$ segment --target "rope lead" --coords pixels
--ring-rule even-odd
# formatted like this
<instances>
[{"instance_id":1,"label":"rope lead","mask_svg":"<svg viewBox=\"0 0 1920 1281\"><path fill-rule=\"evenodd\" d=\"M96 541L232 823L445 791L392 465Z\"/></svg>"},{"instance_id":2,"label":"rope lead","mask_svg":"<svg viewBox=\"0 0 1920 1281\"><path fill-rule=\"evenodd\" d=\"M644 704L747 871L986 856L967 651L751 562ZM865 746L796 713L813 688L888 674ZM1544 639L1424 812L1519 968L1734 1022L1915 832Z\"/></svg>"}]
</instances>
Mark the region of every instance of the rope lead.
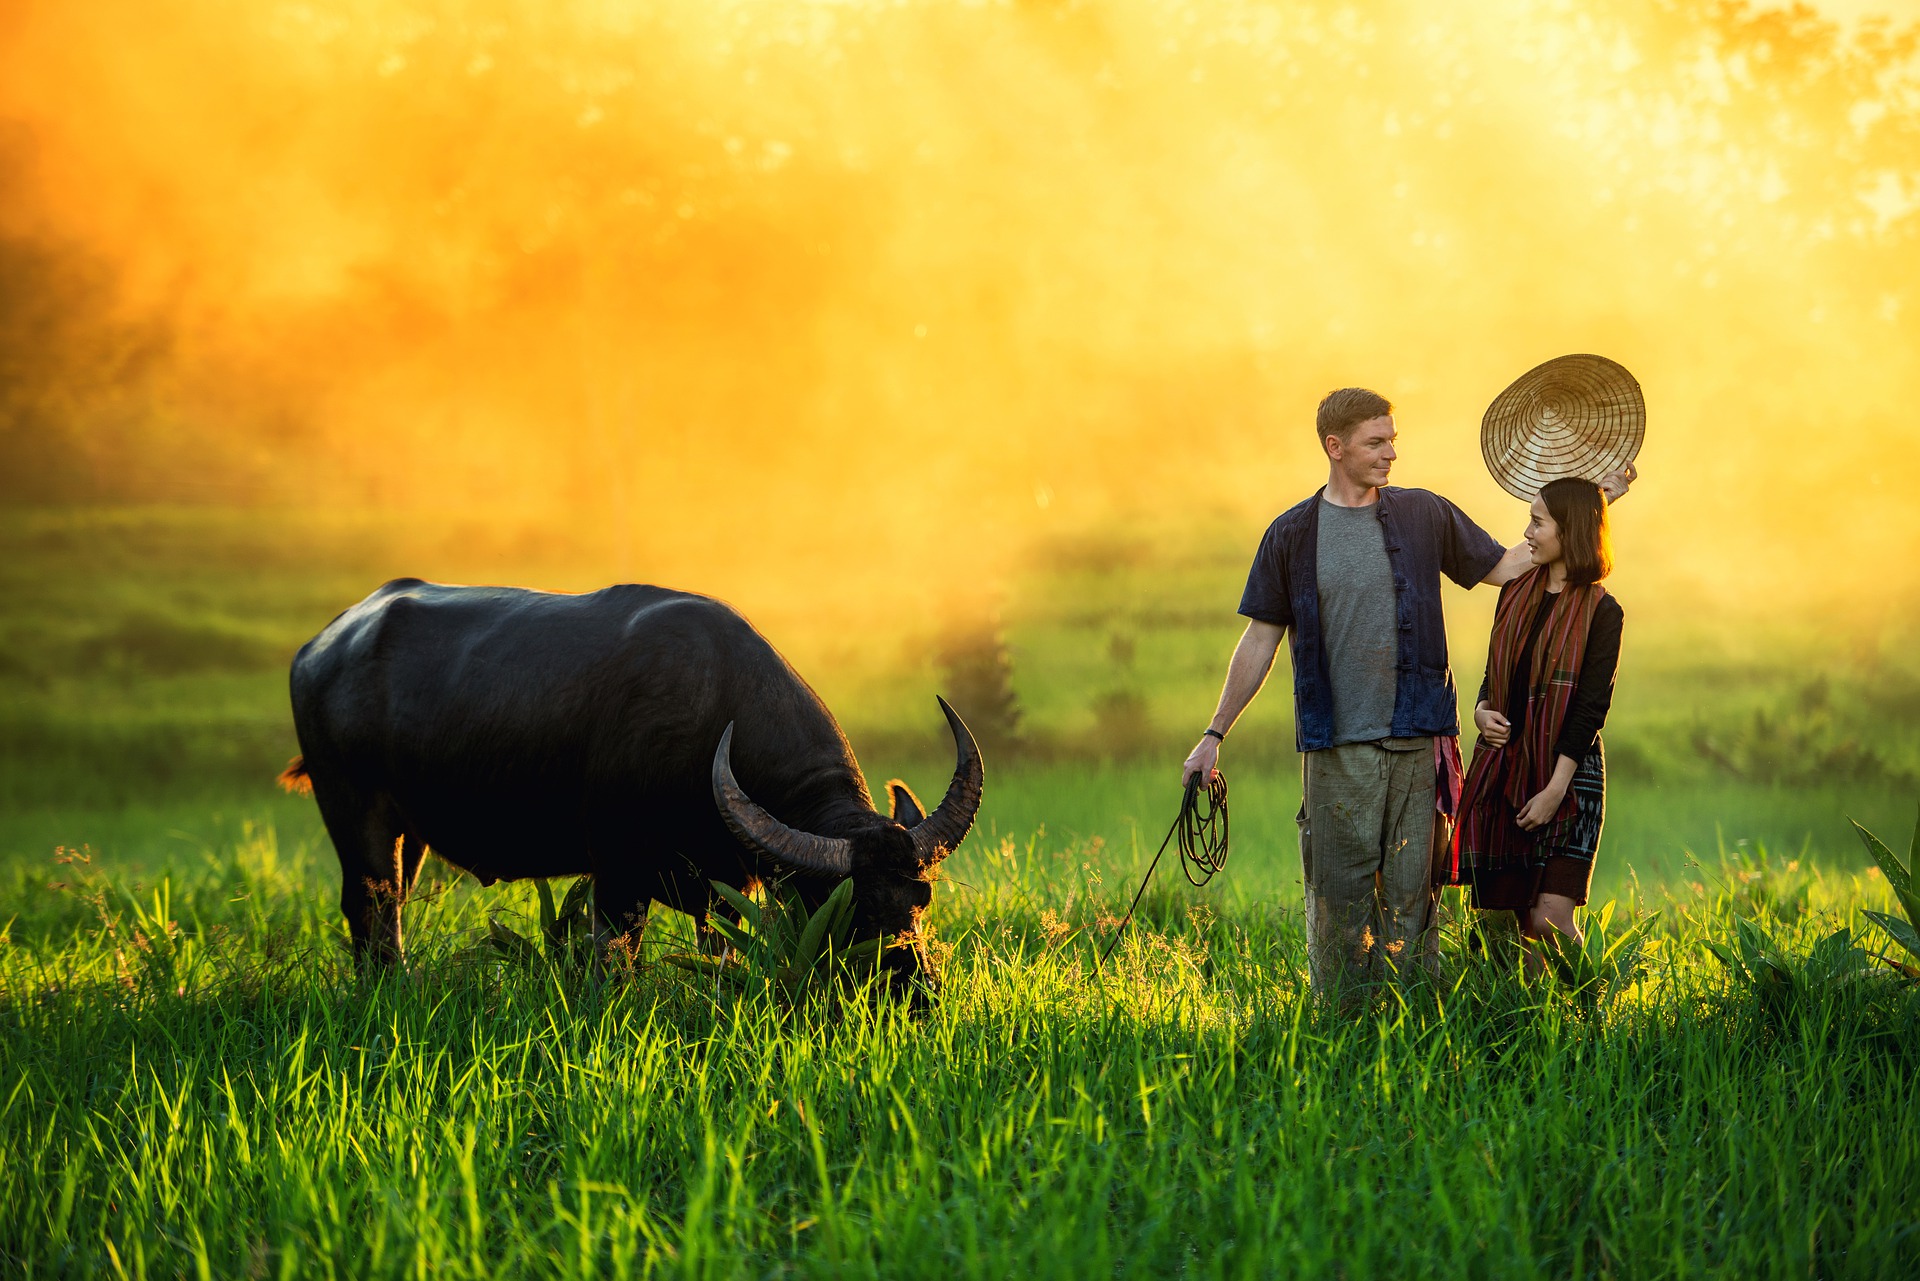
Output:
<instances>
[{"instance_id":1,"label":"rope lead","mask_svg":"<svg viewBox=\"0 0 1920 1281\"><path fill-rule=\"evenodd\" d=\"M1230 831L1227 782L1217 769L1203 789L1198 770L1188 779L1179 813L1154 857L1126 913L1103 952L1097 955L1097 968L1101 969L1124 933L1164 853L1177 834L1182 870L1193 887L1202 888L1228 863Z\"/></svg>"}]
</instances>

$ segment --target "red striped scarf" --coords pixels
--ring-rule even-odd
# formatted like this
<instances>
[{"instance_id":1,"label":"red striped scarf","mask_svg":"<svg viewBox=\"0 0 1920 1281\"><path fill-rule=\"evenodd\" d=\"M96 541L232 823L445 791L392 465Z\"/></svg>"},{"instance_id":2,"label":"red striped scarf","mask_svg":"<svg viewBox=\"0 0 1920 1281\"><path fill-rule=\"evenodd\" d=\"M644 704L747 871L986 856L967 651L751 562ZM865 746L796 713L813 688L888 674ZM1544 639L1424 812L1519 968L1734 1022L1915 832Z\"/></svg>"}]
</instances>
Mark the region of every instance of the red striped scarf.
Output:
<instances>
[{"instance_id":1,"label":"red striped scarf","mask_svg":"<svg viewBox=\"0 0 1920 1281\"><path fill-rule=\"evenodd\" d=\"M1606 589L1598 584L1566 587L1554 601L1528 667L1524 732L1499 749L1478 741L1465 782L1455 840L1455 861L1489 871L1530 861L1536 835L1521 830L1513 820L1519 809L1547 786L1557 763L1555 746L1576 688L1593 616ZM1499 601L1493 626L1488 665L1488 706L1505 714L1514 671L1548 582L1548 570L1538 566L1517 580ZM1559 823L1571 818L1578 802L1570 787L1553 821Z\"/></svg>"}]
</instances>

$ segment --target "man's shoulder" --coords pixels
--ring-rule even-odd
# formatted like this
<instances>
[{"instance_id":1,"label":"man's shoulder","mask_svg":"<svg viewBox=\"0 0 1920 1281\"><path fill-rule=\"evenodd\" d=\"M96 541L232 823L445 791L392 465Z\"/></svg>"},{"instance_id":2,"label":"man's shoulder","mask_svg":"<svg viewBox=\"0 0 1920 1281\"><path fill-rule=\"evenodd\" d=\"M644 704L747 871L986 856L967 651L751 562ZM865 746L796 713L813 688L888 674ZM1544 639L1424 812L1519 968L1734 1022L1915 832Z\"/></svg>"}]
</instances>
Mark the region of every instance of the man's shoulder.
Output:
<instances>
[{"instance_id":1,"label":"man's shoulder","mask_svg":"<svg viewBox=\"0 0 1920 1281\"><path fill-rule=\"evenodd\" d=\"M1419 488L1390 487L1382 490L1395 516L1403 520L1410 518L1434 523L1438 527L1461 521L1478 528L1477 524L1453 501L1433 491Z\"/></svg>"},{"instance_id":2,"label":"man's shoulder","mask_svg":"<svg viewBox=\"0 0 1920 1281\"><path fill-rule=\"evenodd\" d=\"M1381 492L1393 506L1431 512L1440 512L1457 507L1451 501L1432 491L1422 488L1390 486L1383 486Z\"/></svg>"},{"instance_id":3,"label":"man's shoulder","mask_svg":"<svg viewBox=\"0 0 1920 1281\"><path fill-rule=\"evenodd\" d=\"M1316 492L1276 516L1268 527L1263 541L1270 542L1288 536L1303 527L1313 512L1320 495Z\"/></svg>"}]
</instances>

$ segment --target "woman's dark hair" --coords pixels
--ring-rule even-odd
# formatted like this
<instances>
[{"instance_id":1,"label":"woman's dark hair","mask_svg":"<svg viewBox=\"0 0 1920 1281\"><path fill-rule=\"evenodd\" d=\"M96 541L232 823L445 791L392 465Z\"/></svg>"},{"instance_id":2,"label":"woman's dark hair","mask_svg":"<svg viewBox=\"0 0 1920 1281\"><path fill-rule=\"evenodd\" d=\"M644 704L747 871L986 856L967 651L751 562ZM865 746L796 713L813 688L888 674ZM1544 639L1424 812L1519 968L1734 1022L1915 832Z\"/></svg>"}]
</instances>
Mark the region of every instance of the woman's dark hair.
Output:
<instances>
[{"instance_id":1,"label":"woman's dark hair","mask_svg":"<svg viewBox=\"0 0 1920 1281\"><path fill-rule=\"evenodd\" d=\"M1569 585L1580 586L1594 583L1608 577L1613 567L1606 497L1597 484L1583 478L1567 477L1550 481L1539 493L1558 529Z\"/></svg>"}]
</instances>

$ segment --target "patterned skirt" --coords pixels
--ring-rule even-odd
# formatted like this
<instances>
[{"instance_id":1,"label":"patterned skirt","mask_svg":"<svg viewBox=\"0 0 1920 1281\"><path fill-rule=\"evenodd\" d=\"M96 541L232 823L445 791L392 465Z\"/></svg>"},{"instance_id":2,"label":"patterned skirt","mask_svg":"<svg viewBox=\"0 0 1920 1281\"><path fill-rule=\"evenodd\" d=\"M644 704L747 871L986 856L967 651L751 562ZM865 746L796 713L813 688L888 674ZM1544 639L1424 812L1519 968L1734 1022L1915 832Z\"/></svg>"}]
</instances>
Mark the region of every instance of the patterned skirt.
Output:
<instances>
[{"instance_id":1,"label":"patterned skirt","mask_svg":"<svg viewBox=\"0 0 1920 1281\"><path fill-rule=\"evenodd\" d=\"M1489 910L1529 911L1541 893L1561 894L1582 905L1587 902L1594 860L1600 842L1605 810L1605 766L1603 745L1597 738L1594 747L1580 762L1569 786L1577 804L1573 816L1548 826L1534 838L1534 856L1527 866L1491 871L1475 869L1470 872L1473 907Z\"/></svg>"}]
</instances>

